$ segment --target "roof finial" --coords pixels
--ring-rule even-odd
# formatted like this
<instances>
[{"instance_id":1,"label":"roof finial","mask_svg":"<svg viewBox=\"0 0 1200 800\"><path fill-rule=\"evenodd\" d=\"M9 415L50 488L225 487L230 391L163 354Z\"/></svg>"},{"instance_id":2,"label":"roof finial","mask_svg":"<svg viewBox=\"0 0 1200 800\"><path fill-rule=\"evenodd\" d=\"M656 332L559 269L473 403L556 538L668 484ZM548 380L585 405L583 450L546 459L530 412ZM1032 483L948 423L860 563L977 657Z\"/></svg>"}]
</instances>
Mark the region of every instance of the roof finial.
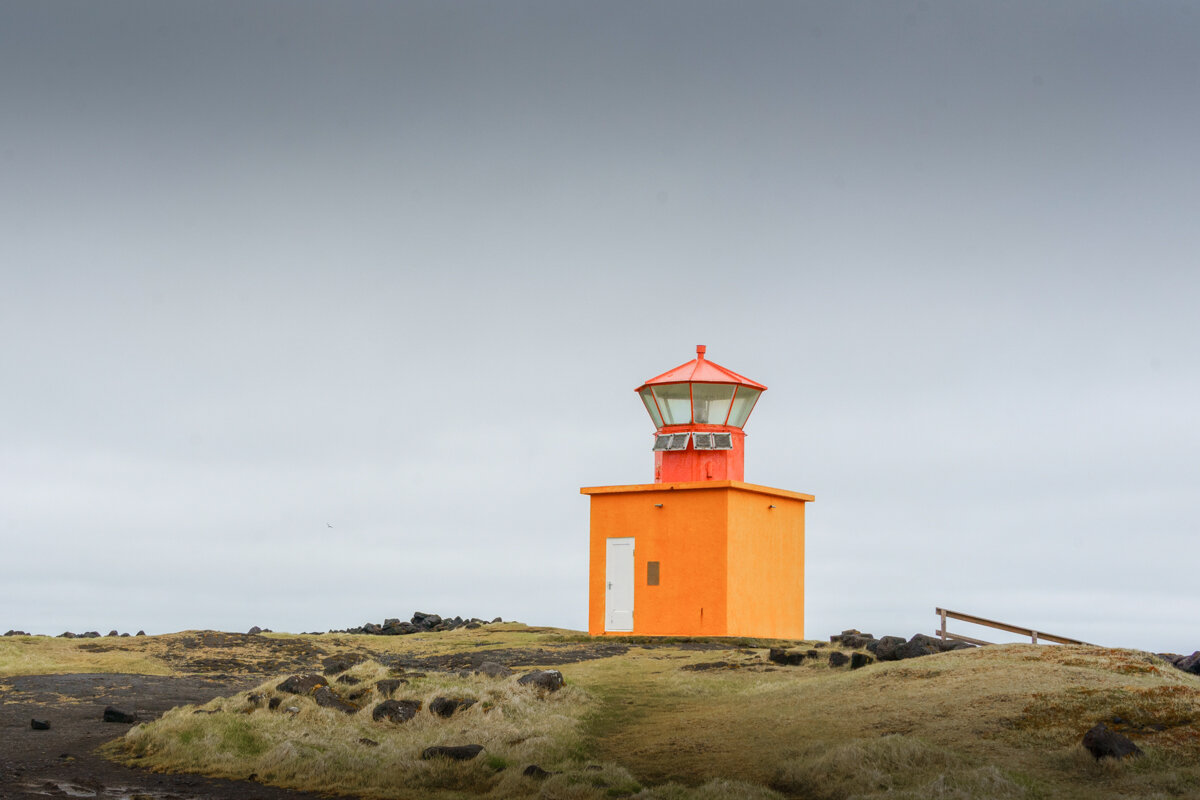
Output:
<instances>
[{"instance_id":1,"label":"roof finial","mask_svg":"<svg viewBox=\"0 0 1200 800\"><path fill-rule=\"evenodd\" d=\"M702 345L697 345L696 349L698 360L704 360L705 355L706 351L706 346L701 344Z\"/></svg>"}]
</instances>

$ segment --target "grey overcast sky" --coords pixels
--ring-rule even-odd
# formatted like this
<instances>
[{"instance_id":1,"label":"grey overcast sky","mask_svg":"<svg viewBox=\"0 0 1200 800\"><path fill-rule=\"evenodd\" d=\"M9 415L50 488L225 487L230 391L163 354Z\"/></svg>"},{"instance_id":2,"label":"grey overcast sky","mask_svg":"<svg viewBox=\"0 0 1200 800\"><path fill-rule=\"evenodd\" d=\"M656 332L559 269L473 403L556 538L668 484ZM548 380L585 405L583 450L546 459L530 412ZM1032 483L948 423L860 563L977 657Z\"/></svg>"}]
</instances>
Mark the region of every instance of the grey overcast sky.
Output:
<instances>
[{"instance_id":1,"label":"grey overcast sky","mask_svg":"<svg viewBox=\"0 0 1200 800\"><path fill-rule=\"evenodd\" d=\"M707 345L709 358L770 386L747 425L746 480L814 494L807 529L807 632L817 638L852 626L880 635L932 631L937 604L1109 645L1189 652L1200 646L1196 499L1200 482L1200 7L1193 2L389 2L0 2L0 627L30 630L334 629L422 611L585 627L588 503L579 486L651 482L650 422L632 389Z\"/></svg>"}]
</instances>

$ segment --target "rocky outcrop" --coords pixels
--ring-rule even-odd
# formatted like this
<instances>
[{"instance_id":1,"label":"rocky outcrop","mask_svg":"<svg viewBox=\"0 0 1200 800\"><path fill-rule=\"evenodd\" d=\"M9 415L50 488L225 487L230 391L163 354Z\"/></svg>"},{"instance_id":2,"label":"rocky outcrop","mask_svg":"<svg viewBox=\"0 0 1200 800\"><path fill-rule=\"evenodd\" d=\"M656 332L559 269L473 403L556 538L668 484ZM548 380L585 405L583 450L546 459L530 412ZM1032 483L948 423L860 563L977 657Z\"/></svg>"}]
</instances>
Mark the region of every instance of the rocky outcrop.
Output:
<instances>
[{"instance_id":1,"label":"rocky outcrop","mask_svg":"<svg viewBox=\"0 0 1200 800\"><path fill-rule=\"evenodd\" d=\"M447 631L462 628L478 628L484 625L502 622L500 616L493 619L491 623L479 618L465 619L461 616L447 617L437 614L418 611L414 613L409 621L404 621L398 618L387 618L380 624L369 622L364 625L333 632L356 634L379 635L409 635L414 633Z\"/></svg>"},{"instance_id":2,"label":"rocky outcrop","mask_svg":"<svg viewBox=\"0 0 1200 800\"><path fill-rule=\"evenodd\" d=\"M354 714L359 710L357 706L347 701L338 695L327 685L323 685L315 688L312 693L313 698L319 706L338 710L348 714Z\"/></svg>"},{"instance_id":3,"label":"rocky outcrop","mask_svg":"<svg viewBox=\"0 0 1200 800\"><path fill-rule=\"evenodd\" d=\"M476 703L475 699L452 698L439 696L430 702L429 707L429 711L433 714L445 718L451 717L458 710L466 710Z\"/></svg>"}]
</instances>

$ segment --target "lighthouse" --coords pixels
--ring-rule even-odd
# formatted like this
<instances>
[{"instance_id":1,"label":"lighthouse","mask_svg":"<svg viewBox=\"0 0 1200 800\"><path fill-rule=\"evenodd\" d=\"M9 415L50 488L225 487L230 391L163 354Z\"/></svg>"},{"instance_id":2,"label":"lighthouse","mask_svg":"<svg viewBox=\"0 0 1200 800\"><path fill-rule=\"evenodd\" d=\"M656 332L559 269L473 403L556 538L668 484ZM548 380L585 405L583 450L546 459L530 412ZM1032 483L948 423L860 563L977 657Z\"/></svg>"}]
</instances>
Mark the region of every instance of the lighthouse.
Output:
<instances>
[{"instance_id":1,"label":"lighthouse","mask_svg":"<svg viewBox=\"0 0 1200 800\"><path fill-rule=\"evenodd\" d=\"M581 493L590 497L589 630L590 634L733 636L803 639L805 506L814 496L744 482L745 427L766 386L707 359L706 346L699 345L693 360L645 381L636 391L653 423L653 483L581 488Z\"/></svg>"}]
</instances>

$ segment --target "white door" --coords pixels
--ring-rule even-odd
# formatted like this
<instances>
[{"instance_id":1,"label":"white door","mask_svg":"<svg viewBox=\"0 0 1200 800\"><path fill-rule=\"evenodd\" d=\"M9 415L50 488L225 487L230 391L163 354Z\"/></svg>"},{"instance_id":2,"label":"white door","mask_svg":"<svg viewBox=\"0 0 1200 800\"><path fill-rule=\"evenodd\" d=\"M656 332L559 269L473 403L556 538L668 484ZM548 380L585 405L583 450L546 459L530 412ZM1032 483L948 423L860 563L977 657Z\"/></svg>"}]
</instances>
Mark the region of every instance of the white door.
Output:
<instances>
[{"instance_id":1,"label":"white door","mask_svg":"<svg viewBox=\"0 0 1200 800\"><path fill-rule=\"evenodd\" d=\"M631 632L633 628L634 582L634 537L607 538L606 559L605 630Z\"/></svg>"}]
</instances>

